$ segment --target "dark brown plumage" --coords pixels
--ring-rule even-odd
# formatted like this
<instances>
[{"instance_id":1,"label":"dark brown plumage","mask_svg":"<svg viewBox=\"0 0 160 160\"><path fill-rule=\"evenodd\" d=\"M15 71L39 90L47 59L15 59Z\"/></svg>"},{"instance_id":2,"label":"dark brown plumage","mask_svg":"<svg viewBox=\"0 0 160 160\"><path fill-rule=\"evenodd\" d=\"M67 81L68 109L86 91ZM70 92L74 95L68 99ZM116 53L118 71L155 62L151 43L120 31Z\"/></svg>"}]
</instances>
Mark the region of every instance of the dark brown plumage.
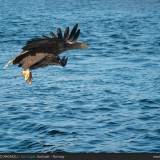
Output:
<instances>
[{"instance_id":1,"label":"dark brown plumage","mask_svg":"<svg viewBox=\"0 0 160 160\"><path fill-rule=\"evenodd\" d=\"M23 68L25 70L23 71L29 70L36 69L40 67L44 67L50 65L59 65L64 67L67 63L68 58L64 57L60 58L58 55L67 50L85 48L87 47L87 45L81 42L76 41L78 38L80 33L80 29L78 29L78 24L76 24L71 31L69 31L69 27L66 27L66 28L63 35L62 32L61 28L57 28L57 32L56 34L52 32L51 31L50 36L43 36L39 38L36 38L29 40L23 48L21 54L16 57L11 61L9 61L13 64Z\"/></svg>"}]
</instances>

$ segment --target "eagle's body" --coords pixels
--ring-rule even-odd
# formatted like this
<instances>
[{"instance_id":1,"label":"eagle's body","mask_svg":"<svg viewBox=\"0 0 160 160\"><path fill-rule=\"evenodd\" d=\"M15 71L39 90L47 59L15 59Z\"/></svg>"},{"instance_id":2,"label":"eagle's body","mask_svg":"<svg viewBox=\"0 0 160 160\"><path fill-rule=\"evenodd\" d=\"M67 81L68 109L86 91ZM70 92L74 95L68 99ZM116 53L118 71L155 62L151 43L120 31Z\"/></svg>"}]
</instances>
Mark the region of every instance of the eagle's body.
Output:
<instances>
[{"instance_id":1,"label":"eagle's body","mask_svg":"<svg viewBox=\"0 0 160 160\"><path fill-rule=\"evenodd\" d=\"M32 74L30 70L36 69L41 67L45 67L49 65L59 65L64 67L67 63L68 58L64 57L60 58L59 55L63 52L68 50L75 49L85 48L88 46L81 42L77 42L80 33L80 29L78 29L78 24L76 24L71 31L70 33L69 28L70 27L66 27L65 31L63 36L60 28L57 29L57 34L51 32L51 36L44 36L40 38L30 39L22 49L23 50L19 55L9 62L13 64L23 68L23 72L22 73L26 81L30 84L32 83Z\"/></svg>"}]
</instances>

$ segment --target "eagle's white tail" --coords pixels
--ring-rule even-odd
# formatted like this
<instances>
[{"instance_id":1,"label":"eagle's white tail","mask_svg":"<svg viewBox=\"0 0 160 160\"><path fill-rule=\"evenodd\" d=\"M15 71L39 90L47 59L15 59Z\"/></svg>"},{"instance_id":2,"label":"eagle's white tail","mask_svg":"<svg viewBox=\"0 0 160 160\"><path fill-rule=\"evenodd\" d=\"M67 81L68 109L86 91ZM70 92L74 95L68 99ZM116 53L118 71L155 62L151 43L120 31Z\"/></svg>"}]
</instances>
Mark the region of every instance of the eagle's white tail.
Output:
<instances>
[{"instance_id":1,"label":"eagle's white tail","mask_svg":"<svg viewBox=\"0 0 160 160\"><path fill-rule=\"evenodd\" d=\"M4 69L5 69L11 64L13 64L13 59L9 61L8 61L3 68Z\"/></svg>"}]
</instances>

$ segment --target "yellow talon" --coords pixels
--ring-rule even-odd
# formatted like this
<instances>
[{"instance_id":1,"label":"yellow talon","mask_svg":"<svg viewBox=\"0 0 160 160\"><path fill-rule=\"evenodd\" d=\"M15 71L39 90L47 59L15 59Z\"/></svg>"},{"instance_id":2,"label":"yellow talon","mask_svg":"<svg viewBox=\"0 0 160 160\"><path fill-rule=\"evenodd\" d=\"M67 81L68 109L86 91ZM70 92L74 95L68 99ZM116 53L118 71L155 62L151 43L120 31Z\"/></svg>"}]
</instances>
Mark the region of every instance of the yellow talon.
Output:
<instances>
[{"instance_id":1,"label":"yellow talon","mask_svg":"<svg viewBox=\"0 0 160 160\"><path fill-rule=\"evenodd\" d=\"M30 70L28 69L23 71L22 70L22 75L23 75L26 82L31 85L32 83L32 74Z\"/></svg>"}]
</instances>

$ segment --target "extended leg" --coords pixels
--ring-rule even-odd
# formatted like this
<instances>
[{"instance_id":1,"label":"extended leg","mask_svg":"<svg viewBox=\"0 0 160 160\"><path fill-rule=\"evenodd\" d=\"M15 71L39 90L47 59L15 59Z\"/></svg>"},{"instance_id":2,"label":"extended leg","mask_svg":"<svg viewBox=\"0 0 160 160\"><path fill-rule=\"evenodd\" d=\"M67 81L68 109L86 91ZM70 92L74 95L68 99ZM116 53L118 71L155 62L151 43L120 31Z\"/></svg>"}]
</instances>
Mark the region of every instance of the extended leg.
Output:
<instances>
[{"instance_id":1,"label":"extended leg","mask_svg":"<svg viewBox=\"0 0 160 160\"><path fill-rule=\"evenodd\" d=\"M27 70L23 70L22 73L23 76L26 82L31 85L32 83L32 74L30 70L28 68Z\"/></svg>"}]
</instances>

